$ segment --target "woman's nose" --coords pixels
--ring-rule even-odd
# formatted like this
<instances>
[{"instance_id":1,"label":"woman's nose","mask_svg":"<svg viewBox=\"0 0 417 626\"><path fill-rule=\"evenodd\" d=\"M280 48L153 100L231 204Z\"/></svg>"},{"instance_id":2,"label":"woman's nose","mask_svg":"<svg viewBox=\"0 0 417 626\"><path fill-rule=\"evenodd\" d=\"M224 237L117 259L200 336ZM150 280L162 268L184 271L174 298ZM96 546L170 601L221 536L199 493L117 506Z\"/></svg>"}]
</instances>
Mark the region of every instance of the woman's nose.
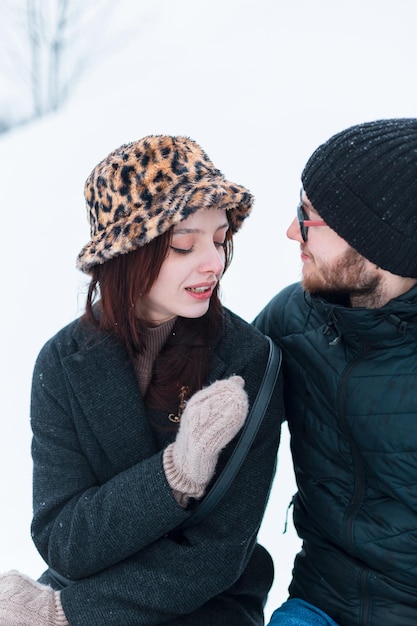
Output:
<instances>
[{"instance_id":1,"label":"woman's nose","mask_svg":"<svg viewBox=\"0 0 417 626\"><path fill-rule=\"evenodd\" d=\"M217 275L221 274L223 271L225 263L225 253L222 247L220 248L216 246L211 246L207 250L201 263L201 268L203 272L210 273Z\"/></svg>"}]
</instances>

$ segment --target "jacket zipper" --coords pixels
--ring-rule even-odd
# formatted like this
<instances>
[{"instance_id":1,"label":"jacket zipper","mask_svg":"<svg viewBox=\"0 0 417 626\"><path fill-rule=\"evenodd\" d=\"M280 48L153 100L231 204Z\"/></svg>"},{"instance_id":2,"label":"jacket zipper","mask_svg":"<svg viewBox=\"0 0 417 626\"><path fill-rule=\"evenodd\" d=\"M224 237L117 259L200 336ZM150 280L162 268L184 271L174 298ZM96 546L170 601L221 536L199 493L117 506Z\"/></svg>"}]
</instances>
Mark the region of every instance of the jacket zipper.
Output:
<instances>
[{"instance_id":1,"label":"jacket zipper","mask_svg":"<svg viewBox=\"0 0 417 626\"><path fill-rule=\"evenodd\" d=\"M352 554L356 554L360 559L354 542L353 533L354 522L363 500L365 491L365 474L363 461L355 441L349 430L346 422L345 405L345 399L347 383L351 376L352 372L369 351L369 346L365 341L362 345L360 353L353 359L342 377L338 395L338 405L341 429L349 441L353 462L353 468L354 484L352 498L345 518L344 527L344 536L346 544ZM360 590L362 599L361 604L361 612L362 618L361 623L365 626L369 623L370 611L370 600L369 591L367 585L360 584ZM368 575L366 570L362 568L361 579L362 583Z\"/></svg>"}]
</instances>

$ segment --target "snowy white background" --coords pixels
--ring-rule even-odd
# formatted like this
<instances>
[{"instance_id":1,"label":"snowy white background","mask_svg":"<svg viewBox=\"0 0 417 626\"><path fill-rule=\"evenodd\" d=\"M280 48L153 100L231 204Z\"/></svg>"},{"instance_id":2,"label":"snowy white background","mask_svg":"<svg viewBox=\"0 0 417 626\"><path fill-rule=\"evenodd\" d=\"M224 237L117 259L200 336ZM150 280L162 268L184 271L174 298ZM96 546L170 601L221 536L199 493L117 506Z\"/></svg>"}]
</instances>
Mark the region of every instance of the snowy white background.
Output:
<instances>
[{"instance_id":1,"label":"snowy white background","mask_svg":"<svg viewBox=\"0 0 417 626\"><path fill-rule=\"evenodd\" d=\"M29 400L32 369L38 350L51 335L81 312L85 293L85 278L74 269L75 256L89 237L83 198L83 182L96 163L121 144L151 133L185 134L197 140L227 177L250 188L256 197L255 211L236 240L234 261L223 282L224 303L249 321L285 285L300 278L299 246L286 240L285 231L294 214L299 191L301 169L314 149L334 133L352 124L377 118L417 115L416 36L417 1L413 0L151 0L140 2L120 0L113 14L114 25L128 23L135 36L88 73L61 113L0 137L1 259L1 327L2 331L0 412L0 571L16 568L36 578L45 566L30 541L31 479ZM284 429L276 479L260 537L275 559L276 578L266 609L266 618L286 597L293 557L299 545L290 520L287 534L283 534L287 506L295 489L286 433Z\"/></svg>"}]
</instances>

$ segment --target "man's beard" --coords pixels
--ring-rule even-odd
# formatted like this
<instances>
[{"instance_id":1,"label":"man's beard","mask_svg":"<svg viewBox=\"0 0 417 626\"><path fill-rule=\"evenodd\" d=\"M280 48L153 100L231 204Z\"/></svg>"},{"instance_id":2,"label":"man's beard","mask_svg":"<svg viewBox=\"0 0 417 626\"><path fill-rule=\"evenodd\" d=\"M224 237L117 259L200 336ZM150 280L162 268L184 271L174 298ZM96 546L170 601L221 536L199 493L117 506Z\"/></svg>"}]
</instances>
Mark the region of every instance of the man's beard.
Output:
<instances>
[{"instance_id":1,"label":"man's beard","mask_svg":"<svg viewBox=\"0 0 417 626\"><path fill-rule=\"evenodd\" d=\"M350 301L353 299L359 303L355 306L361 306L361 300L365 301L363 306L369 306L373 303L377 303L380 297L378 286L381 280L379 275L375 272L370 270L367 262L365 258L352 248L349 248L343 255L331 264L324 265L319 268L315 266L311 270L310 274L303 278L303 285L304 289L312 294L319 295L325 295L339 296L343 298L349 297Z\"/></svg>"}]
</instances>

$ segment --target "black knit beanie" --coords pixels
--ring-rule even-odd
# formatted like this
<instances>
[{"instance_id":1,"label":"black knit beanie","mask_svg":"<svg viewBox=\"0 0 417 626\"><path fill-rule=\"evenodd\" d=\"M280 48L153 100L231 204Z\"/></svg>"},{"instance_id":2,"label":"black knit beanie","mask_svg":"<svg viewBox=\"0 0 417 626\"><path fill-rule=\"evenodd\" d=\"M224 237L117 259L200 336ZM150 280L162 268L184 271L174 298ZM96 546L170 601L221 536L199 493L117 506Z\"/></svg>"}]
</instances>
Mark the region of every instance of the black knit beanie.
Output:
<instances>
[{"instance_id":1,"label":"black knit beanie","mask_svg":"<svg viewBox=\"0 0 417 626\"><path fill-rule=\"evenodd\" d=\"M380 267L400 276L417 278L417 118L379 120L354 126L335 135L317 149L309 159L302 173L302 181L304 190L315 209L327 224L363 256Z\"/></svg>"}]
</instances>

